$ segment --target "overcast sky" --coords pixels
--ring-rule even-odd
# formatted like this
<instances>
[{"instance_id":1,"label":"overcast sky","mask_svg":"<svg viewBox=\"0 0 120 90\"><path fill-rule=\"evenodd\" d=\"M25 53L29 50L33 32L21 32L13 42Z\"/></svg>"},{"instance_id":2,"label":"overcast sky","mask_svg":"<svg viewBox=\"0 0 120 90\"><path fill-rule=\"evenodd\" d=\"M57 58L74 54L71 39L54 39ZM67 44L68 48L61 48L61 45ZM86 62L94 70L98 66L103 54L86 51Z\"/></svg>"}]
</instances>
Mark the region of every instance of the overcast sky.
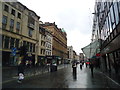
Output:
<instances>
[{"instance_id":1,"label":"overcast sky","mask_svg":"<svg viewBox=\"0 0 120 90\"><path fill-rule=\"evenodd\" d=\"M35 12L36 12L37 15L41 17L40 20L44 22L48 22L52 23L55 22L59 29L60 28L64 28L67 34L67 45L70 46L72 45L74 50L78 53L76 54L78 54L82 52L81 49L82 48L86 46L91 42L92 28L92 19L93 21L92 15L93 17L92 13L94 12L94 8L95 0L17 0L19 1L24 5Z\"/></svg>"}]
</instances>

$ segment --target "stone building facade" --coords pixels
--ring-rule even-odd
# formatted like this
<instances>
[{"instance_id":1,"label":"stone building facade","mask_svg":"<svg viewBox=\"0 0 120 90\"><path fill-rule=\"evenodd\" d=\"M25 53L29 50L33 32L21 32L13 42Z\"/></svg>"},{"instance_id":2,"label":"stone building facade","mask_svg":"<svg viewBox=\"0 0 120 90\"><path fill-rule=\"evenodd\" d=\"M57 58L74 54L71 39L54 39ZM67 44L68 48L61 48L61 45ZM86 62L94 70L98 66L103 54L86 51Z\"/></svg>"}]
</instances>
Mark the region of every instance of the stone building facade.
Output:
<instances>
[{"instance_id":1,"label":"stone building facade","mask_svg":"<svg viewBox=\"0 0 120 90\"><path fill-rule=\"evenodd\" d=\"M72 46L68 46L68 58L71 62L73 59L73 47Z\"/></svg>"},{"instance_id":2,"label":"stone building facade","mask_svg":"<svg viewBox=\"0 0 120 90\"><path fill-rule=\"evenodd\" d=\"M63 59L66 59L67 57L67 36L66 32L62 29L57 27L58 26L54 23L56 22L52 23L47 22L43 24L40 25L42 26L48 30L52 33L53 38L52 45L53 43L52 50L52 54L53 56L57 56Z\"/></svg>"},{"instance_id":3,"label":"stone building facade","mask_svg":"<svg viewBox=\"0 0 120 90\"><path fill-rule=\"evenodd\" d=\"M80 61L84 61L84 54L82 53L79 54L79 59Z\"/></svg>"},{"instance_id":4,"label":"stone building facade","mask_svg":"<svg viewBox=\"0 0 120 90\"><path fill-rule=\"evenodd\" d=\"M40 18L34 11L30 10L25 6L18 2L0 2L0 8L2 8L2 16L0 17L2 20L2 25L0 29L1 29L0 34L2 37L2 59L3 65L11 65L13 66L17 64L17 58L20 56L17 53L13 53L17 55L13 55L12 50L12 48L16 49L16 52L17 52L21 45L27 45L28 53L30 53L32 56L32 62L34 63L38 60L35 57L37 53L36 52L36 46L38 39L37 41L37 36L39 24L39 18Z\"/></svg>"},{"instance_id":5,"label":"stone building facade","mask_svg":"<svg viewBox=\"0 0 120 90\"><path fill-rule=\"evenodd\" d=\"M0 21L1 19L2 23L0 23L0 36L2 40L1 46L2 46L0 50L2 53L2 65L5 66L16 66L18 62L17 62L18 57L20 57L20 53L19 53L21 45L22 46L26 46L27 50L27 56L31 61L33 65L42 63L40 62L39 62L42 58L44 63L45 61L46 63L46 56L52 56L57 59L66 59L67 57L67 36L66 32L62 29L58 28L56 24L55 26L55 23L47 23L43 24L43 22L39 20L40 18L35 12L29 9L24 5L19 2L0 2L0 9L2 13L0 17ZM59 61L58 62L59 64Z\"/></svg>"}]
</instances>

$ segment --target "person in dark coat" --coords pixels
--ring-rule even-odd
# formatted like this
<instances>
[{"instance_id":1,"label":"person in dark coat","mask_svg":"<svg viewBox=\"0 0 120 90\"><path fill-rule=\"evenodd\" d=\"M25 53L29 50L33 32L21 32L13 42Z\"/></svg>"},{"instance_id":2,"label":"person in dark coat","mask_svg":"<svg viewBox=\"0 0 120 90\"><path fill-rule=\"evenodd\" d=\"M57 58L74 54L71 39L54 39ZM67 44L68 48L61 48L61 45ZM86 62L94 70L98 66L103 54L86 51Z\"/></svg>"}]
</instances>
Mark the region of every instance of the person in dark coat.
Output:
<instances>
[{"instance_id":1,"label":"person in dark coat","mask_svg":"<svg viewBox=\"0 0 120 90\"><path fill-rule=\"evenodd\" d=\"M91 74L93 78L94 77L93 72L94 67L93 63L90 63Z\"/></svg>"},{"instance_id":2,"label":"person in dark coat","mask_svg":"<svg viewBox=\"0 0 120 90\"><path fill-rule=\"evenodd\" d=\"M80 62L80 68L82 71L82 62Z\"/></svg>"},{"instance_id":3,"label":"person in dark coat","mask_svg":"<svg viewBox=\"0 0 120 90\"><path fill-rule=\"evenodd\" d=\"M73 70L73 74L76 74L76 70L77 66L76 63L73 63L72 66Z\"/></svg>"}]
</instances>

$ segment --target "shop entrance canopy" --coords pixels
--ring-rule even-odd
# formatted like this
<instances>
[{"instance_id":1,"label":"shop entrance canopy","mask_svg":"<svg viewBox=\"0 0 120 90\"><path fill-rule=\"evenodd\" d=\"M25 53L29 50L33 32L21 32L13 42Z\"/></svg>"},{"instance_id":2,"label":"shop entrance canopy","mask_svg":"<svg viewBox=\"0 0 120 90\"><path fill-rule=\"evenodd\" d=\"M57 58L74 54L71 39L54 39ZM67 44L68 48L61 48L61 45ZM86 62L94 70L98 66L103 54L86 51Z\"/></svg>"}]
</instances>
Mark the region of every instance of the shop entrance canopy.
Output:
<instances>
[{"instance_id":1,"label":"shop entrance canopy","mask_svg":"<svg viewBox=\"0 0 120 90\"><path fill-rule=\"evenodd\" d=\"M83 48L82 49L83 52L87 58L91 58L97 54L95 53L99 53L100 51L100 47L99 49L100 43L101 42L97 40L97 41L91 43L85 47Z\"/></svg>"}]
</instances>

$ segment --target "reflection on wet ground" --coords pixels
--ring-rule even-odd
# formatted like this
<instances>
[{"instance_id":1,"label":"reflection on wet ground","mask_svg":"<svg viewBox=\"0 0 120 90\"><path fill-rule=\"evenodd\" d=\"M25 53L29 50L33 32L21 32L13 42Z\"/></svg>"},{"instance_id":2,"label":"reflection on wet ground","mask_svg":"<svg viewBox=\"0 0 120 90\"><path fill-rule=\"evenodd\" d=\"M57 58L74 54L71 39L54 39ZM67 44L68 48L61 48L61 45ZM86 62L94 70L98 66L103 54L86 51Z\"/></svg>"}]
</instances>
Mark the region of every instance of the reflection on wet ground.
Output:
<instances>
[{"instance_id":1,"label":"reflection on wet ground","mask_svg":"<svg viewBox=\"0 0 120 90\"><path fill-rule=\"evenodd\" d=\"M102 74L95 70L94 71L94 78L92 78L90 69L85 67L85 65L82 69L82 71L80 68L78 63L77 70L76 74L73 73L72 67L71 65L67 65L66 67L55 72L42 74L43 75L39 75L32 77L28 78L20 85L15 82L16 81L9 83L5 84L4 87L21 88L105 88L116 87L116 86L112 81L107 78Z\"/></svg>"}]
</instances>

